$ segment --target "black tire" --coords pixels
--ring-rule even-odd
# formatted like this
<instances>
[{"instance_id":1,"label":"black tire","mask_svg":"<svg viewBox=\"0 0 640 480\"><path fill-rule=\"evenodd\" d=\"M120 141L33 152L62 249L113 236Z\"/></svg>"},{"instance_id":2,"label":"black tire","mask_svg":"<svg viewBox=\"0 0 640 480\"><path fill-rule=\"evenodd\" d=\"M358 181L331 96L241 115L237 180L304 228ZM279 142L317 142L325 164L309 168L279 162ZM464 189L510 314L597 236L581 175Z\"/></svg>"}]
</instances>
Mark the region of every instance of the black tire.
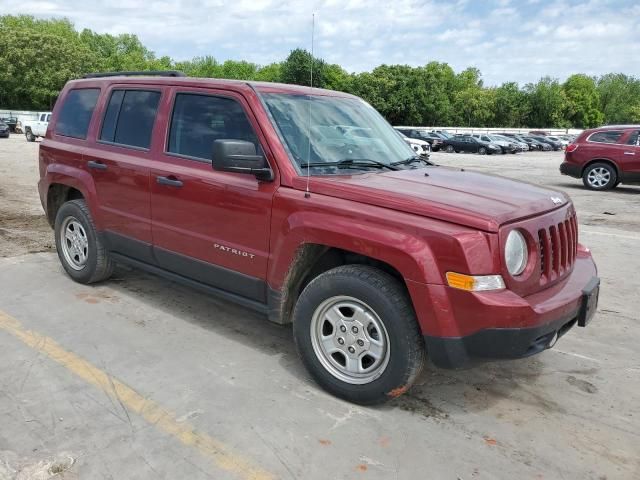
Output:
<instances>
[{"instance_id":1,"label":"black tire","mask_svg":"<svg viewBox=\"0 0 640 480\"><path fill-rule=\"evenodd\" d=\"M445 149L446 152L448 153L452 153L456 150L455 149L452 145L447 145Z\"/></svg>"},{"instance_id":2,"label":"black tire","mask_svg":"<svg viewBox=\"0 0 640 480\"><path fill-rule=\"evenodd\" d=\"M27 127L25 134L26 140L29 142L35 142L36 138L36 137L31 130L31 129Z\"/></svg>"},{"instance_id":3,"label":"black tire","mask_svg":"<svg viewBox=\"0 0 640 480\"><path fill-rule=\"evenodd\" d=\"M106 249L99 238L89 210L84 200L79 199L66 202L58 210L55 221L55 239L58 256L63 267L67 273L74 281L85 284L89 284L105 280L110 277L113 271L114 265ZM86 261L80 269L74 267L71 261L67 259L64 252L65 248L62 244L63 225L71 219L76 221L81 225L87 240L87 250Z\"/></svg>"},{"instance_id":4,"label":"black tire","mask_svg":"<svg viewBox=\"0 0 640 480\"><path fill-rule=\"evenodd\" d=\"M293 330L297 350L306 368L317 383L334 395L354 403L368 405L381 403L404 393L412 384L420 373L425 361L424 343L410 299L401 284L390 275L374 267L361 265L345 265L330 270L313 279L302 292L295 307L293 317ZM356 384L340 379L321 363L322 352L317 354L314 348L313 318L315 312L328 302L339 297L362 302L373 311L383 326L383 332L388 343L386 367L381 365L376 377L365 380L369 383ZM347 332L343 334L335 328L335 336L352 337L349 329L340 331ZM364 351L357 360L360 367L366 356ZM332 330L327 335L334 335Z\"/></svg>"},{"instance_id":5,"label":"black tire","mask_svg":"<svg viewBox=\"0 0 640 480\"><path fill-rule=\"evenodd\" d=\"M582 176L583 184L587 189L599 191L609 190L616 187L618 183L618 177L616 169L610 164L606 162L596 162L587 166L584 170ZM601 177L597 177L600 173Z\"/></svg>"},{"instance_id":6,"label":"black tire","mask_svg":"<svg viewBox=\"0 0 640 480\"><path fill-rule=\"evenodd\" d=\"M478 150L478 154L480 155L484 155L487 154L487 149L484 147L480 147Z\"/></svg>"}]
</instances>

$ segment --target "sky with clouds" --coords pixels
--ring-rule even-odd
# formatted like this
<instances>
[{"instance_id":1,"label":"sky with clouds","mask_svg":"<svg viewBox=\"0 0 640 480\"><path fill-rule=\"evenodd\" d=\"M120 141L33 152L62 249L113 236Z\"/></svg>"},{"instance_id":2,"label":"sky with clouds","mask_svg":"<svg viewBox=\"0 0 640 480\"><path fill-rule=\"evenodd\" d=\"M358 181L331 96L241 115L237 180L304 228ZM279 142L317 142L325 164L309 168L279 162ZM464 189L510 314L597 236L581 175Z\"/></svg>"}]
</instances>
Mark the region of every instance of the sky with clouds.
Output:
<instances>
[{"instance_id":1,"label":"sky with clouds","mask_svg":"<svg viewBox=\"0 0 640 480\"><path fill-rule=\"evenodd\" d=\"M157 1L103 0L37 0L26 2L0 0L0 14L30 14L39 17L68 17L78 29L89 28L101 33L134 33L159 56L167 55L180 61L197 56L211 55L220 60L243 59L262 64L283 60L292 49L298 47L310 49L311 14L316 13L316 55L331 63L337 63L353 73L368 70L382 63L420 65L433 61L447 62L457 71L473 65L481 70L486 85L495 85L507 81L532 82L545 75L563 79L572 73L601 74L616 71L640 77L640 0L397 0L393 1L357 0L316 0L302 1L280 0L164 0Z\"/></svg>"}]
</instances>

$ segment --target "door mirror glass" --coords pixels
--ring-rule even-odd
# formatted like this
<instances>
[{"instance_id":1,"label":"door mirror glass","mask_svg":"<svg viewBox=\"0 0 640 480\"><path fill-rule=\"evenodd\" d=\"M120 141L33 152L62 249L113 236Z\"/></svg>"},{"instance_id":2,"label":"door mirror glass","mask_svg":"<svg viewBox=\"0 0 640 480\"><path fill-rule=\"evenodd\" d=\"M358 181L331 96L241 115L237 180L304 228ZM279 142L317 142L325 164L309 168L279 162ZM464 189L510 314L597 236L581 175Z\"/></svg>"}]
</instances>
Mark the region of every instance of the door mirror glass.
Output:
<instances>
[{"instance_id":1,"label":"door mirror glass","mask_svg":"<svg viewBox=\"0 0 640 480\"><path fill-rule=\"evenodd\" d=\"M214 170L221 171L252 174L256 176L257 179L270 181L273 180L273 173L267 164L263 155L258 154L254 143L242 140L224 139L214 140L213 147L212 166Z\"/></svg>"}]
</instances>

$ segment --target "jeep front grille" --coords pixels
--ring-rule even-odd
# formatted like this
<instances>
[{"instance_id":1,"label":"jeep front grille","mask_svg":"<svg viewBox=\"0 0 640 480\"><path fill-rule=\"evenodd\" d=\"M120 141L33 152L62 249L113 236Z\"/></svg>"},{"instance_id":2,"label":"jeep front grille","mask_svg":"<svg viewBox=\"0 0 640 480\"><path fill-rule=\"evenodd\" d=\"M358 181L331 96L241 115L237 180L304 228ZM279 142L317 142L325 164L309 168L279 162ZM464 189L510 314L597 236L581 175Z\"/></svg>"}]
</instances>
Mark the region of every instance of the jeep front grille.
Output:
<instances>
[{"instance_id":1,"label":"jeep front grille","mask_svg":"<svg viewBox=\"0 0 640 480\"><path fill-rule=\"evenodd\" d=\"M577 223L575 213L570 218L560 223L538 230L540 265L541 271L540 284L543 285L565 276L571 271L577 254L577 240L578 234Z\"/></svg>"}]
</instances>

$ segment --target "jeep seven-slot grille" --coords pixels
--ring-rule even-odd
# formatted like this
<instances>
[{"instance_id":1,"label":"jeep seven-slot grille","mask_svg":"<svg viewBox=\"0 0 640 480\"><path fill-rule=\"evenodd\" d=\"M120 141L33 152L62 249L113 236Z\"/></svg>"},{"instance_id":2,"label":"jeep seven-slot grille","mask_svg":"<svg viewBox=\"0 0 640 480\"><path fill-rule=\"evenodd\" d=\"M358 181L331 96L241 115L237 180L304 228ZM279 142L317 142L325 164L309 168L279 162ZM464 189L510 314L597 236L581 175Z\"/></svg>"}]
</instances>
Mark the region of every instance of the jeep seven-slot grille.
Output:
<instances>
[{"instance_id":1,"label":"jeep seven-slot grille","mask_svg":"<svg viewBox=\"0 0 640 480\"><path fill-rule=\"evenodd\" d=\"M540 283L543 284L553 281L564 276L570 272L574 264L577 252L577 242L578 232L575 214L565 221L538 231L539 243L539 250L541 265L541 274Z\"/></svg>"}]
</instances>

